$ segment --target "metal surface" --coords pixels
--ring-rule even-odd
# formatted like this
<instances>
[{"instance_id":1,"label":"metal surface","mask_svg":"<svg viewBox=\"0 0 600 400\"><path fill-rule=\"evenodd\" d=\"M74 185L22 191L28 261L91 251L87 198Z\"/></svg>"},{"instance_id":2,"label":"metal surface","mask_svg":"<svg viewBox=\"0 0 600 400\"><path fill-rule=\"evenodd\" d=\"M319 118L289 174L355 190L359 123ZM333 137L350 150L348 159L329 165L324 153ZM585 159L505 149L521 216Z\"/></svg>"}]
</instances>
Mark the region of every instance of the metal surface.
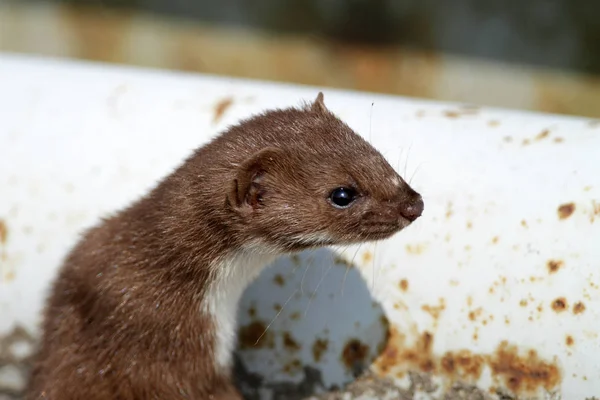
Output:
<instances>
[{"instance_id":1,"label":"metal surface","mask_svg":"<svg viewBox=\"0 0 600 400\"><path fill-rule=\"evenodd\" d=\"M325 104L374 144L425 197L426 214L411 227L390 240L358 248L325 250L280 260L249 287L240 306L240 357L248 371L261 374L263 392L306 379L306 373L319 375L310 385L342 385L351 380L353 371L372 362L377 374L397 377L399 386L408 381L407 371L430 372L441 391L451 380L466 380L492 392L505 389L525 396L580 399L600 393L600 351L597 322L600 312L600 124L587 120L420 101L325 89ZM317 88L130 69L3 55L0 59L0 346L0 385L15 384L6 368L30 352L30 340L14 338L38 335L39 312L48 287L63 257L83 229L142 194L198 146L237 120L268 108L295 105L315 97ZM254 345L267 326L267 333Z\"/></svg>"}]
</instances>

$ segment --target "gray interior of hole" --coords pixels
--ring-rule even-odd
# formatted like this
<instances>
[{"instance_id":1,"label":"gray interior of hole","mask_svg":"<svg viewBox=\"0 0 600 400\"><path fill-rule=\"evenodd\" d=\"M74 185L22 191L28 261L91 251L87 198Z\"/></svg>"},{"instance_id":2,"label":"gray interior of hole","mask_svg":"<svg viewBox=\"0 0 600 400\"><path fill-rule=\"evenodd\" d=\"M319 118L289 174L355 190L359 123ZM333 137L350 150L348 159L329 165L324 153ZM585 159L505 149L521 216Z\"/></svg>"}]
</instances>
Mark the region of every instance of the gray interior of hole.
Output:
<instances>
[{"instance_id":1,"label":"gray interior of hole","mask_svg":"<svg viewBox=\"0 0 600 400\"><path fill-rule=\"evenodd\" d=\"M268 392L268 398L294 399L346 385L369 366L383 347L388 332L383 308L371 295L371 282L366 282L356 266L340 259L337 253L329 249L302 252L298 256L282 257L260 275L245 291L240 302L238 321L240 331L254 322L260 321L260 326L268 327L270 346L239 346L236 352L237 363L236 368L237 383L247 399L261 399L261 393ZM343 354L349 343L360 343L368 348L367 355L349 365ZM328 344L319 360L315 359L314 346L318 339ZM291 349L285 346L285 334L291 334L298 345L298 349Z\"/></svg>"}]
</instances>

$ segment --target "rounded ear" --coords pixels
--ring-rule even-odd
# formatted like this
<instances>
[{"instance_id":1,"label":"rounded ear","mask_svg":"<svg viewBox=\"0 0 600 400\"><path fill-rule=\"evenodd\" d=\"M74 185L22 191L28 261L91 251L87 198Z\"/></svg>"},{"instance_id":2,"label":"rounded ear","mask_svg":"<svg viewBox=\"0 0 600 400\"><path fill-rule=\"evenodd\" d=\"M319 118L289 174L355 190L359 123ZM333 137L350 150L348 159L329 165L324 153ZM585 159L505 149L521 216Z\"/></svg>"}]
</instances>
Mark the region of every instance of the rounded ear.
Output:
<instances>
[{"instance_id":1,"label":"rounded ear","mask_svg":"<svg viewBox=\"0 0 600 400\"><path fill-rule=\"evenodd\" d=\"M265 189L261 182L264 176L278 161L283 154L283 150L273 147L269 147L261 150L249 157L242 163L238 166L235 177L230 185L230 189L227 196L227 202L234 210L246 214L257 208L260 204L261 198L264 193Z\"/></svg>"},{"instance_id":2,"label":"rounded ear","mask_svg":"<svg viewBox=\"0 0 600 400\"><path fill-rule=\"evenodd\" d=\"M319 92L316 98L312 104L310 108L311 108L311 111L316 112L320 114L324 114L329 112L329 111L326 107L324 101L324 96L322 92Z\"/></svg>"}]
</instances>

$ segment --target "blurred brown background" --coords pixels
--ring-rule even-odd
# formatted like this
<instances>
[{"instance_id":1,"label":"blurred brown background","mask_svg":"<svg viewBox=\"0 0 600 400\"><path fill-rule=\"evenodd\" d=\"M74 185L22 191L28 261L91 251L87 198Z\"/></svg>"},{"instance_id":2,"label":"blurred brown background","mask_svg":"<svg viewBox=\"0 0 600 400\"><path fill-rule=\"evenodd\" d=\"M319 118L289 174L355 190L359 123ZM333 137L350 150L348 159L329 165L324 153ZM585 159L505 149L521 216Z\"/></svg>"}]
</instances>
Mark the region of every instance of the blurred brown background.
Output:
<instances>
[{"instance_id":1,"label":"blurred brown background","mask_svg":"<svg viewBox=\"0 0 600 400\"><path fill-rule=\"evenodd\" d=\"M596 0L122 0L0 0L0 51L59 56L116 63L361 90L427 98L600 118L600 1Z\"/></svg>"}]
</instances>

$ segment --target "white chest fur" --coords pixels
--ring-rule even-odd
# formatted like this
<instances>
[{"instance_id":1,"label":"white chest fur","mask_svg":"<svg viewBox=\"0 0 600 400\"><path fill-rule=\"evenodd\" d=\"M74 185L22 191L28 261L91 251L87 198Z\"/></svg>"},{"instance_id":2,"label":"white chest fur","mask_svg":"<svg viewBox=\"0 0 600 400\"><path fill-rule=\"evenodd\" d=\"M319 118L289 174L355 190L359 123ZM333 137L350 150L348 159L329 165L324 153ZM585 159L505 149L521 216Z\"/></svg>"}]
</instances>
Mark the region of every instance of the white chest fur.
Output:
<instances>
[{"instance_id":1,"label":"white chest fur","mask_svg":"<svg viewBox=\"0 0 600 400\"><path fill-rule=\"evenodd\" d=\"M260 273L266 267L273 262L278 255L274 253L251 250L245 250L233 255L217 265L215 269L215 279L212 283L207 294L205 311L213 317L216 328L216 338L215 359L218 367L229 368L231 364L237 326L236 322L238 305L240 299L245 289Z\"/></svg>"}]
</instances>

